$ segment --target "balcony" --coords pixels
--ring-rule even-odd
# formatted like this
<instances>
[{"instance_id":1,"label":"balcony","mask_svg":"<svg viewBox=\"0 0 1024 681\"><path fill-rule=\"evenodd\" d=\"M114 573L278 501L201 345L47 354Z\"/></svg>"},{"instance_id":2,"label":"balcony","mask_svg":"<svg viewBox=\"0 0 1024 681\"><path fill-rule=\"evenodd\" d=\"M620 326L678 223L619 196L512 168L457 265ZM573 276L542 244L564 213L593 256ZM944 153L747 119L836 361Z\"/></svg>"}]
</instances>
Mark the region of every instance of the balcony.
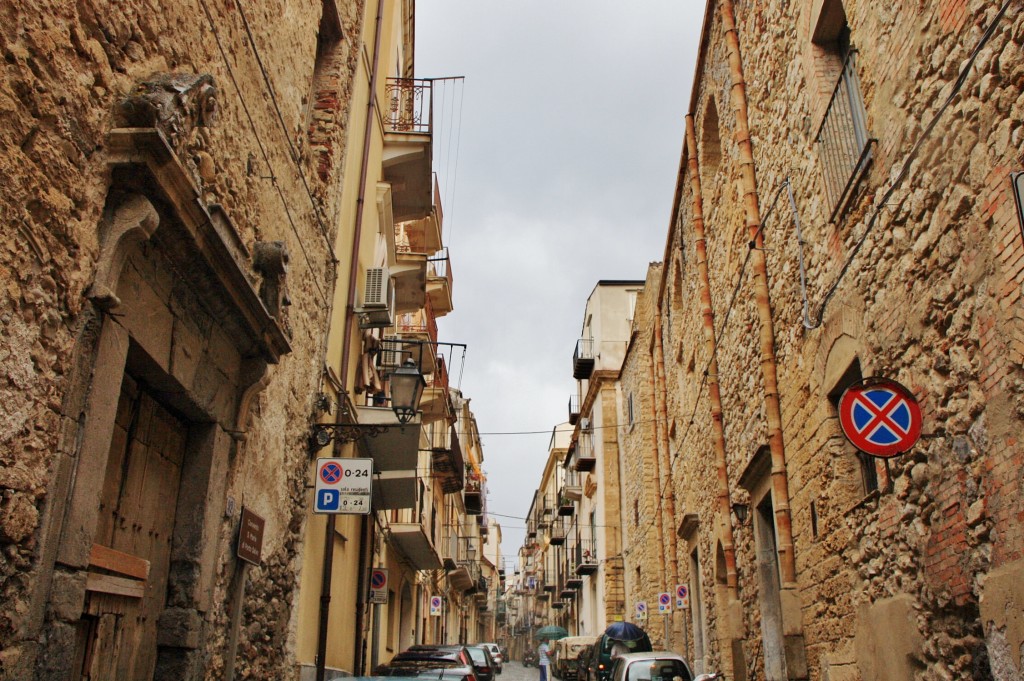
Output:
<instances>
[{"instance_id":1,"label":"balcony","mask_svg":"<svg viewBox=\"0 0 1024 681\"><path fill-rule=\"evenodd\" d=\"M389 78L386 84L386 95L387 108L384 112L384 128L383 171L385 180L392 185L392 207L395 223L424 219L430 215L433 195L432 154L432 81L423 79Z\"/></svg>"},{"instance_id":2,"label":"balcony","mask_svg":"<svg viewBox=\"0 0 1024 681\"><path fill-rule=\"evenodd\" d=\"M483 482L482 475L471 468L468 468L464 491L464 502L467 515L478 515L482 513L483 501L482 503L483 487Z\"/></svg>"},{"instance_id":3,"label":"balcony","mask_svg":"<svg viewBox=\"0 0 1024 681\"><path fill-rule=\"evenodd\" d=\"M436 370L436 340L430 338L429 333L430 328L423 316L412 313L404 313L393 328L380 342L380 352L377 358L378 371L383 375L388 373L401 366L406 359L413 359L422 374L427 377ZM402 332L397 329L407 328L411 330Z\"/></svg>"},{"instance_id":4,"label":"balcony","mask_svg":"<svg viewBox=\"0 0 1024 681\"><path fill-rule=\"evenodd\" d=\"M568 587L567 583L560 591L559 596L562 600L569 600L575 598L576 594L576 590L574 588Z\"/></svg>"},{"instance_id":5,"label":"balcony","mask_svg":"<svg viewBox=\"0 0 1024 681\"><path fill-rule=\"evenodd\" d=\"M447 576L451 587L457 590L465 592L475 589L478 582L480 569L478 564L474 561L462 561L457 564L456 569L449 571Z\"/></svg>"},{"instance_id":6,"label":"balcony","mask_svg":"<svg viewBox=\"0 0 1024 681\"><path fill-rule=\"evenodd\" d=\"M596 458L593 443L593 436L591 431L581 431L575 448L574 457L574 470L580 472L588 472L593 471L596 466Z\"/></svg>"},{"instance_id":7,"label":"balcony","mask_svg":"<svg viewBox=\"0 0 1024 681\"><path fill-rule=\"evenodd\" d=\"M453 310L452 291L453 280L448 248L443 248L427 260L426 293L432 305L434 313L437 317L445 316Z\"/></svg>"},{"instance_id":8,"label":"balcony","mask_svg":"<svg viewBox=\"0 0 1024 681\"><path fill-rule=\"evenodd\" d=\"M549 543L552 545L559 546L564 544L566 540L566 530L563 522L560 517L553 522L549 535Z\"/></svg>"},{"instance_id":9,"label":"balcony","mask_svg":"<svg viewBox=\"0 0 1024 681\"><path fill-rule=\"evenodd\" d=\"M572 551L572 561L575 567L575 574L582 576L591 575L597 572L599 565L593 539L581 539L577 544Z\"/></svg>"},{"instance_id":10,"label":"balcony","mask_svg":"<svg viewBox=\"0 0 1024 681\"><path fill-rule=\"evenodd\" d=\"M593 348L594 344L593 339L578 339L573 356L573 377L578 380L584 380L589 379L593 371L595 365L594 352Z\"/></svg>"},{"instance_id":11,"label":"balcony","mask_svg":"<svg viewBox=\"0 0 1024 681\"><path fill-rule=\"evenodd\" d=\"M434 477L440 486L444 494L450 494L458 492L463 489L465 482L465 463L456 428L452 426L445 428L444 424L439 424L436 428L447 435L439 434L431 444L431 464Z\"/></svg>"},{"instance_id":12,"label":"balcony","mask_svg":"<svg viewBox=\"0 0 1024 681\"><path fill-rule=\"evenodd\" d=\"M580 414L579 397L576 395L571 395L569 399L568 410L568 422L572 425L576 425L579 419Z\"/></svg>"},{"instance_id":13,"label":"balcony","mask_svg":"<svg viewBox=\"0 0 1024 681\"><path fill-rule=\"evenodd\" d=\"M401 424L392 409L386 406L356 406L356 412L359 428L364 429L367 436L360 439L369 455L374 459L374 473L382 471L415 470L417 464L421 425L420 419L417 414L409 424Z\"/></svg>"},{"instance_id":14,"label":"balcony","mask_svg":"<svg viewBox=\"0 0 1024 681\"><path fill-rule=\"evenodd\" d=\"M871 162L872 146L867 129L867 119L856 70L856 51L852 50L846 57L817 136L818 155L822 168L826 199L831 221L840 213L851 194L853 187Z\"/></svg>"},{"instance_id":15,"label":"balcony","mask_svg":"<svg viewBox=\"0 0 1024 681\"><path fill-rule=\"evenodd\" d=\"M566 580L566 587L570 589L577 590L581 589L583 585L583 579L578 576L570 575Z\"/></svg>"},{"instance_id":16,"label":"balcony","mask_svg":"<svg viewBox=\"0 0 1024 681\"><path fill-rule=\"evenodd\" d=\"M432 526L426 522L426 518L421 516L418 522L390 522L390 539L408 559L413 568L419 570L438 569L442 567L442 562L434 545L434 538L436 534L436 526ZM406 516L412 516L411 512L406 511L400 514L400 519Z\"/></svg>"},{"instance_id":17,"label":"balcony","mask_svg":"<svg viewBox=\"0 0 1024 681\"><path fill-rule=\"evenodd\" d=\"M429 254L442 250L442 239L443 217L439 188L435 176L433 184L433 203L429 213L425 218L400 223L400 233L406 247L411 252Z\"/></svg>"},{"instance_id":18,"label":"balcony","mask_svg":"<svg viewBox=\"0 0 1024 681\"><path fill-rule=\"evenodd\" d=\"M582 494L581 488L572 486L564 486L559 495L558 515L562 517L570 517L574 515L575 511L575 502L581 498Z\"/></svg>"},{"instance_id":19,"label":"balcony","mask_svg":"<svg viewBox=\"0 0 1024 681\"><path fill-rule=\"evenodd\" d=\"M434 356L434 370L426 379L426 384L420 402L420 411L424 423L432 423L443 420L450 422L454 413L454 407L449 388L449 376L443 357ZM433 352L433 348L425 348L424 352Z\"/></svg>"}]
</instances>

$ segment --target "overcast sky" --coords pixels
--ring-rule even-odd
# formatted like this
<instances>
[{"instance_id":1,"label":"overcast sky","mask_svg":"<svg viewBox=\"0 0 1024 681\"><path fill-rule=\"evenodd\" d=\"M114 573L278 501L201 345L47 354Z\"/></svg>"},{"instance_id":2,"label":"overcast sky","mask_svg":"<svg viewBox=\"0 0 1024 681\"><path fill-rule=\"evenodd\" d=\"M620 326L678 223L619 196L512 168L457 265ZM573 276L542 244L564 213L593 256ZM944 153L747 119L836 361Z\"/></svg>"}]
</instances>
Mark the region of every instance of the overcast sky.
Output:
<instances>
[{"instance_id":1,"label":"overcast sky","mask_svg":"<svg viewBox=\"0 0 1024 681\"><path fill-rule=\"evenodd\" d=\"M489 491L488 510L503 527L502 553L512 559L524 539L524 518L541 475L552 428L567 419L567 402L576 389L571 362L588 295L600 279L644 279L649 262L662 260L682 143L704 3L697 0L504 0L421 0L416 5L416 76L422 78L465 77L435 84L435 159L445 215L444 238L452 259L454 311L439 321L441 341L468 345L461 386L474 411L483 440Z\"/></svg>"}]
</instances>

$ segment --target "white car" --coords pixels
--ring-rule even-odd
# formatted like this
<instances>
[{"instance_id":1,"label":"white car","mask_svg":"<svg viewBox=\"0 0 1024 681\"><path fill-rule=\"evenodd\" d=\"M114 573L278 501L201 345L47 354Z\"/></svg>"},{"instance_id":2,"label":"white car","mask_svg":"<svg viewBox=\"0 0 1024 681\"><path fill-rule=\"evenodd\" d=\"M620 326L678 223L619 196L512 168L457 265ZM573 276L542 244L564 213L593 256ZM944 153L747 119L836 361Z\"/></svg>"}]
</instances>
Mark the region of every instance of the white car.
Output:
<instances>
[{"instance_id":1,"label":"white car","mask_svg":"<svg viewBox=\"0 0 1024 681\"><path fill-rule=\"evenodd\" d=\"M486 647L490 654L495 664L497 673L502 673L502 670L504 659L499 647L496 643L485 642L485 643L476 644L480 646Z\"/></svg>"},{"instance_id":2,"label":"white car","mask_svg":"<svg viewBox=\"0 0 1024 681\"><path fill-rule=\"evenodd\" d=\"M611 681L694 681L694 677L686 660L674 651L655 651L628 653L614 657L611 676Z\"/></svg>"}]
</instances>

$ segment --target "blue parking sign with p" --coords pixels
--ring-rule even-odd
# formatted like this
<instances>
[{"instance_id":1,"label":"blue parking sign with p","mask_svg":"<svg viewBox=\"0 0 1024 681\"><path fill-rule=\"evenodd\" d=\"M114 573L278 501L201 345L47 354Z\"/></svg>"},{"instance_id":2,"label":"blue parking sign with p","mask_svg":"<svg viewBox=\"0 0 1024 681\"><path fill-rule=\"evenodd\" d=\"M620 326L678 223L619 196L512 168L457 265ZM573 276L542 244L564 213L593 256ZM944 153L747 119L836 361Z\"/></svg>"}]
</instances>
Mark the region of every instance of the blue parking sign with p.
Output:
<instances>
[{"instance_id":1,"label":"blue parking sign with p","mask_svg":"<svg viewBox=\"0 0 1024 681\"><path fill-rule=\"evenodd\" d=\"M337 489L321 489L317 491L316 508L316 512L328 512L339 510L340 495Z\"/></svg>"}]
</instances>

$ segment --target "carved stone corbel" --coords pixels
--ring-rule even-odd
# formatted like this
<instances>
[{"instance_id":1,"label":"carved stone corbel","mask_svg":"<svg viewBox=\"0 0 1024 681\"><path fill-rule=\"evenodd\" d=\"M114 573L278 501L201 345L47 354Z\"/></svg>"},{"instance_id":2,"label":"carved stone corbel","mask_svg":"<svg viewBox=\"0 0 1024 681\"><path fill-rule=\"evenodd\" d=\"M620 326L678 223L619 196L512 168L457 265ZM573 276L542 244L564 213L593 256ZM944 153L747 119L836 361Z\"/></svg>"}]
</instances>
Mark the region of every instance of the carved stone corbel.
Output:
<instances>
[{"instance_id":1,"label":"carved stone corbel","mask_svg":"<svg viewBox=\"0 0 1024 681\"><path fill-rule=\"evenodd\" d=\"M148 240L159 226L159 215L150 201L142 195L129 194L113 212L100 236L100 252L95 277L85 296L103 311L110 311L121 304L116 294L116 285L128 255L135 246Z\"/></svg>"},{"instance_id":2,"label":"carved stone corbel","mask_svg":"<svg viewBox=\"0 0 1024 681\"><path fill-rule=\"evenodd\" d=\"M287 275L289 256L286 246L281 240L271 242L258 242L254 245L253 258L253 266L262 278L259 293L261 299L267 310L282 326L286 325L284 307L289 306L291 302L287 292Z\"/></svg>"}]
</instances>

